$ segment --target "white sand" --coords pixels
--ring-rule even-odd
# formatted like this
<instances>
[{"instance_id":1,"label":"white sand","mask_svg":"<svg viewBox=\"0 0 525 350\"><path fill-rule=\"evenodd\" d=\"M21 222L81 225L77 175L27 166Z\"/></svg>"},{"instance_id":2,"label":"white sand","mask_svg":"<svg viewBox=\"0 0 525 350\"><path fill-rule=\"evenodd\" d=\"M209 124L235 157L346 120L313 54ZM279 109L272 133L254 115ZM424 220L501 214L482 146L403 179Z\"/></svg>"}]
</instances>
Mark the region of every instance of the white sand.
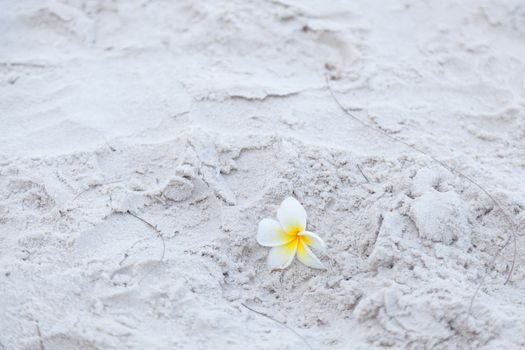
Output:
<instances>
[{"instance_id":1,"label":"white sand","mask_svg":"<svg viewBox=\"0 0 525 350\"><path fill-rule=\"evenodd\" d=\"M242 306L264 313L301 334L313 349L515 349L525 347L525 277L522 237L518 237L516 268L508 285L503 284L512 262L512 244L499 255L467 317L470 300L493 257L511 230L502 213L481 190L426 157L357 123L340 110L327 89L324 76L328 64L334 92L361 120L422 149L475 179L499 200L523 232L525 224L525 8L523 1L390 1L207 1L3 1L0 9L0 349L307 349L307 345L292 331ZM265 263L268 250L255 242L258 220L273 216L281 200L290 194L302 201L309 215L309 229L321 234L330 248L319 256L329 269L321 273L295 262L284 272L269 273ZM129 214L128 210L158 226L165 240L165 248L154 230Z\"/></svg>"}]
</instances>

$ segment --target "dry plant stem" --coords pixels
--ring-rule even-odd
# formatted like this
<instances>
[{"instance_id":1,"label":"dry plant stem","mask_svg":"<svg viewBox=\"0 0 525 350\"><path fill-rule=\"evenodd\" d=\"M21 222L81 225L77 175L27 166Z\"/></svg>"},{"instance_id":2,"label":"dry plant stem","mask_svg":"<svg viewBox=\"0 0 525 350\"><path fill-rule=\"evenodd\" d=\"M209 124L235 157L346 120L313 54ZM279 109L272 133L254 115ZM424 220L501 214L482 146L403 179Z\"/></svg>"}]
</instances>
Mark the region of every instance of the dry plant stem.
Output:
<instances>
[{"instance_id":1,"label":"dry plant stem","mask_svg":"<svg viewBox=\"0 0 525 350\"><path fill-rule=\"evenodd\" d=\"M155 224L154 225L142 218L128 210L127 213L146 224L154 230L159 238L161 239L162 243L162 253L157 265L161 263L162 263L163 259L164 259L166 247L165 242L165 240L162 234ZM140 284L144 279L146 277L152 272L155 266L154 266L139 280L138 284Z\"/></svg>"},{"instance_id":2,"label":"dry plant stem","mask_svg":"<svg viewBox=\"0 0 525 350\"><path fill-rule=\"evenodd\" d=\"M509 282L515 267L516 256L517 254L516 227L516 223L499 202L495 199L493 195L471 178L458 170L449 166L442 161L418 148L397 137L391 135L363 121L351 113L348 109L343 106L336 96L330 85L327 74L325 72L325 80L327 88L333 99L343 112L351 118L363 126L372 130L394 141L402 144L419 153L428 157L450 172L465 179L483 192L495 205L501 212L510 226L511 230L508 238L502 247L499 248L493 257L490 264L487 268L474 294L471 299L469 309L467 316L470 315L471 309L475 298L484 282L489 271L494 268L495 262L497 258L512 240L513 244L513 257L510 269L505 280L504 285Z\"/></svg>"},{"instance_id":3,"label":"dry plant stem","mask_svg":"<svg viewBox=\"0 0 525 350\"><path fill-rule=\"evenodd\" d=\"M37 320L36 325L37 332L39 339L39 350L45 350L45 348L43 342L41 331Z\"/></svg>"},{"instance_id":4,"label":"dry plant stem","mask_svg":"<svg viewBox=\"0 0 525 350\"><path fill-rule=\"evenodd\" d=\"M312 346L307 342L305 338L292 328L284 323L283 323L264 313L256 310L250 307L243 303L240 304L252 312L253 312L258 314L271 320L294 333L294 334L302 340L308 348L308 349L313 350Z\"/></svg>"},{"instance_id":5,"label":"dry plant stem","mask_svg":"<svg viewBox=\"0 0 525 350\"><path fill-rule=\"evenodd\" d=\"M357 166L357 167L360 172L367 182L370 183L369 179L368 178L364 173L358 163Z\"/></svg>"}]
</instances>

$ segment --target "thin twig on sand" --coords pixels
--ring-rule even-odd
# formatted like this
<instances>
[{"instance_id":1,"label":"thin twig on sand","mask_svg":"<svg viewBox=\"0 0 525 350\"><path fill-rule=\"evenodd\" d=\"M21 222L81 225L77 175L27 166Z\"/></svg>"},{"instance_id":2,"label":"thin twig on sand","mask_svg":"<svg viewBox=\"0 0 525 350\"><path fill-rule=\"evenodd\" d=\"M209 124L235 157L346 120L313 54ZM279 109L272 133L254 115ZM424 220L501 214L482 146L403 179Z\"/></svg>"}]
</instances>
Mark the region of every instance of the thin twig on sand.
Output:
<instances>
[{"instance_id":1,"label":"thin twig on sand","mask_svg":"<svg viewBox=\"0 0 525 350\"><path fill-rule=\"evenodd\" d=\"M165 240L161 232L157 227L157 226L152 224L146 220L128 210L127 213L144 223L154 230L159 238L161 239L162 243L162 253L160 258L157 264L149 269L147 273L139 280L138 284L140 284L144 279L146 277L152 272L155 267L162 263L165 255L166 246L165 244Z\"/></svg>"},{"instance_id":2,"label":"thin twig on sand","mask_svg":"<svg viewBox=\"0 0 525 350\"><path fill-rule=\"evenodd\" d=\"M267 318L271 320L294 333L295 335L301 339L308 348L308 349L313 350L312 346L310 345L304 337L295 330L289 326L262 312L256 310L250 307L243 303L241 303L242 306L251 311L262 316Z\"/></svg>"},{"instance_id":3,"label":"thin twig on sand","mask_svg":"<svg viewBox=\"0 0 525 350\"><path fill-rule=\"evenodd\" d=\"M370 182L368 178L364 173L358 163L357 166L357 167L361 174L365 179L369 184Z\"/></svg>"},{"instance_id":4,"label":"thin twig on sand","mask_svg":"<svg viewBox=\"0 0 525 350\"><path fill-rule=\"evenodd\" d=\"M41 332L38 321L36 321L36 326L37 332L39 339L39 350L45 350L44 344L43 341Z\"/></svg>"}]
</instances>

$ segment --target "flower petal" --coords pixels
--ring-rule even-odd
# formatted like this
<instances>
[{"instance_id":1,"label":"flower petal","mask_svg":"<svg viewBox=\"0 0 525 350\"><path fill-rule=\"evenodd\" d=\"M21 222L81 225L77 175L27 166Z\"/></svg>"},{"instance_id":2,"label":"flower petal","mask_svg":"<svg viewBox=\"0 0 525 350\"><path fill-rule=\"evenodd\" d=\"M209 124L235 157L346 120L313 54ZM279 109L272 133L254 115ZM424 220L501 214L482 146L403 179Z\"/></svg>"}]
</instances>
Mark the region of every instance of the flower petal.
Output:
<instances>
[{"instance_id":1,"label":"flower petal","mask_svg":"<svg viewBox=\"0 0 525 350\"><path fill-rule=\"evenodd\" d=\"M306 226L306 222L307 216L306 212L302 205L295 199L291 197L287 197L282 203L278 210L277 215L279 221L284 230L288 232L293 230L297 230L299 232L305 230Z\"/></svg>"},{"instance_id":2,"label":"flower petal","mask_svg":"<svg viewBox=\"0 0 525 350\"><path fill-rule=\"evenodd\" d=\"M274 247L270 250L267 261L268 266L271 271L280 270L284 269L290 265L294 258L297 250L298 239L294 239L294 240L284 245Z\"/></svg>"},{"instance_id":3,"label":"flower petal","mask_svg":"<svg viewBox=\"0 0 525 350\"><path fill-rule=\"evenodd\" d=\"M257 242L261 245L269 247L273 247L282 245L287 243L294 239L295 237L286 234L279 223L275 220L269 219L263 219L259 224L258 228L257 237Z\"/></svg>"},{"instance_id":4,"label":"flower petal","mask_svg":"<svg viewBox=\"0 0 525 350\"><path fill-rule=\"evenodd\" d=\"M307 231L303 231L298 235L302 237L302 241L308 245L317 249L323 250L327 247L325 243L316 233Z\"/></svg>"},{"instance_id":5,"label":"flower petal","mask_svg":"<svg viewBox=\"0 0 525 350\"><path fill-rule=\"evenodd\" d=\"M300 238L297 250L297 256L299 261L308 266L312 268L319 269L325 269L324 265L321 262L314 254L306 244Z\"/></svg>"}]
</instances>

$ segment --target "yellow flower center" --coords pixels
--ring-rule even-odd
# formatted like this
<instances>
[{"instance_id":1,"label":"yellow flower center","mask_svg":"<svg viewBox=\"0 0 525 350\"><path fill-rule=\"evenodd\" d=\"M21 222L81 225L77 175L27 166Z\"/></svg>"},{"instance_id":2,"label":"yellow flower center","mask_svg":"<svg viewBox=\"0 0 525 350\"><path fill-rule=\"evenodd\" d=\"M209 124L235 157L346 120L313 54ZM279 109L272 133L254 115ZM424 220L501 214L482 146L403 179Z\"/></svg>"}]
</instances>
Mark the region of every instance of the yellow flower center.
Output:
<instances>
[{"instance_id":1,"label":"yellow flower center","mask_svg":"<svg viewBox=\"0 0 525 350\"><path fill-rule=\"evenodd\" d=\"M287 235L294 236L294 237L298 236L298 234L302 231L301 228L297 227L292 227L292 228L288 230Z\"/></svg>"},{"instance_id":2,"label":"yellow flower center","mask_svg":"<svg viewBox=\"0 0 525 350\"><path fill-rule=\"evenodd\" d=\"M304 243L309 245L310 243L310 241L308 237L302 235L298 235L303 231L300 227L292 227L285 233L288 235L293 237L292 243L293 242L296 240L298 240L299 245L298 249L302 248L301 247L301 242L305 242Z\"/></svg>"}]
</instances>

